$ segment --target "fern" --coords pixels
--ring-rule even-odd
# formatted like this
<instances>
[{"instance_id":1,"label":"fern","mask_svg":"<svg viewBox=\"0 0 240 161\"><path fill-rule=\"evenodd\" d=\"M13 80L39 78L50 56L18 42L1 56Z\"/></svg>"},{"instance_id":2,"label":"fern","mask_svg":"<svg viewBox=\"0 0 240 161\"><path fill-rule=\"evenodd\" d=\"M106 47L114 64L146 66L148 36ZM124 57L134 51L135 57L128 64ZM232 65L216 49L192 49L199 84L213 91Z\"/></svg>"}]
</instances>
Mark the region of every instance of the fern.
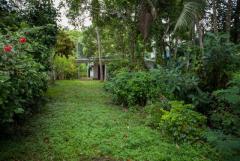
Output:
<instances>
[{"instance_id":1,"label":"fern","mask_svg":"<svg viewBox=\"0 0 240 161\"><path fill-rule=\"evenodd\" d=\"M209 131L205 133L205 136L207 140L211 145L215 147L215 149L219 152L223 159L223 160L228 161L239 161L240 159L240 138L235 137L231 135L224 135L222 132L218 131L213 131L209 130Z\"/></svg>"}]
</instances>

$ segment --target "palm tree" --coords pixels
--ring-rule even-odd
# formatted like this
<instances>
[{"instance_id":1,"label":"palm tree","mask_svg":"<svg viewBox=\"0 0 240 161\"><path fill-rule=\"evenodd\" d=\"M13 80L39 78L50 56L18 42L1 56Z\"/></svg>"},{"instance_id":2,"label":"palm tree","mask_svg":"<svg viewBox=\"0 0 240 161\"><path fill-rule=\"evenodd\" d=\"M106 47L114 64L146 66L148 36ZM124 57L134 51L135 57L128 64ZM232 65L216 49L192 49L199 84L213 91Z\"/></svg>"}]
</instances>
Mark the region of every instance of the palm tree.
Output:
<instances>
[{"instance_id":1,"label":"palm tree","mask_svg":"<svg viewBox=\"0 0 240 161\"><path fill-rule=\"evenodd\" d=\"M203 28L200 22L202 19L204 12L206 4L206 0L192 0L194 1L190 1L183 4L183 9L179 17L175 26L174 32L179 29L183 29L182 28L186 29L190 29L194 26L194 27L195 28L195 26L196 25L197 30L199 39L199 45L202 50L203 48ZM194 25L191 25L191 24L195 24ZM194 29L192 30L194 31L195 29Z\"/></svg>"},{"instance_id":2,"label":"palm tree","mask_svg":"<svg viewBox=\"0 0 240 161\"><path fill-rule=\"evenodd\" d=\"M176 0L177 5L183 5L183 8L181 13L178 19L177 20L174 30L174 32L181 29L189 29L195 31L195 26L196 26L198 34L200 44L199 44L202 49L203 47L203 30L200 22L202 19L206 5L206 0L192 0L185 2L181 1L177 2ZM147 0L147 1L149 5L152 9L152 15L153 17L156 16L156 11L159 6L155 5L160 1L154 0ZM162 3L164 2L163 0Z\"/></svg>"},{"instance_id":3,"label":"palm tree","mask_svg":"<svg viewBox=\"0 0 240 161\"><path fill-rule=\"evenodd\" d=\"M206 2L204 1L206 0L198 0L200 1L195 1L187 2L183 4L183 9L181 14L177 21L176 25L175 26L175 32L177 29L184 28L188 28L190 23L191 24L194 23L195 20L201 18L204 12Z\"/></svg>"}]
</instances>

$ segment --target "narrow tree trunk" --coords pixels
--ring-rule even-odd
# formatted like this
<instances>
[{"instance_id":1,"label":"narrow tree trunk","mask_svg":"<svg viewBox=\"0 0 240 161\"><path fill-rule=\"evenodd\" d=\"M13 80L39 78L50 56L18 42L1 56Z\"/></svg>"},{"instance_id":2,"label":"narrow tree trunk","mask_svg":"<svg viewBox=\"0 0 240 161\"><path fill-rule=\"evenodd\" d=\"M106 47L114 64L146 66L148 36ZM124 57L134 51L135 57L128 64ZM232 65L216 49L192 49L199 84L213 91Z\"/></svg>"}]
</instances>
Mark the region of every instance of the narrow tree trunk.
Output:
<instances>
[{"instance_id":1,"label":"narrow tree trunk","mask_svg":"<svg viewBox=\"0 0 240 161\"><path fill-rule=\"evenodd\" d=\"M133 30L129 33L130 43L130 49L131 59L131 63L135 64L136 62L135 50L136 46L136 31L135 33L134 29L130 29Z\"/></svg>"},{"instance_id":2,"label":"narrow tree trunk","mask_svg":"<svg viewBox=\"0 0 240 161\"><path fill-rule=\"evenodd\" d=\"M201 19L197 18L197 22L196 25L199 39L199 44L200 48L202 51L202 53L204 48L203 39L203 30L202 26L200 22L200 20Z\"/></svg>"},{"instance_id":3,"label":"narrow tree trunk","mask_svg":"<svg viewBox=\"0 0 240 161\"><path fill-rule=\"evenodd\" d=\"M234 16L234 25L233 36L232 34L233 38L233 39L235 43L239 43L240 41L240 26L239 28L240 24L240 0L237 0L237 5L236 10Z\"/></svg>"},{"instance_id":4,"label":"narrow tree trunk","mask_svg":"<svg viewBox=\"0 0 240 161\"><path fill-rule=\"evenodd\" d=\"M214 33L217 33L218 32L217 19L217 0L212 0L212 4L213 14L213 21L212 19L213 25L213 29Z\"/></svg>"},{"instance_id":5,"label":"narrow tree trunk","mask_svg":"<svg viewBox=\"0 0 240 161\"><path fill-rule=\"evenodd\" d=\"M161 37L160 39L156 38L155 42L156 40L156 63L160 65L163 65L163 60L164 46L164 40L162 39L162 35L158 35Z\"/></svg>"},{"instance_id":6,"label":"narrow tree trunk","mask_svg":"<svg viewBox=\"0 0 240 161\"><path fill-rule=\"evenodd\" d=\"M103 81L103 70L102 65L101 50L101 45L99 31L98 27L96 27L97 40L98 52L99 61L100 71L100 80Z\"/></svg>"},{"instance_id":7,"label":"narrow tree trunk","mask_svg":"<svg viewBox=\"0 0 240 161\"><path fill-rule=\"evenodd\" d=\"M231 28L231 24L232 10L232 0L228 0L227 7L226 23L226 31L230 36Z\"/></svg>"},{"instance_id":8,"label":"narrow tree trunk","mask_svg":"<svg viewBox=\"0 0 240 161\"><path fill-rule=\"evenodd\" d=\"M178 45L179 38L177 36L175 40L176 41L174 46L173 53L173 57L175 61L177 59Z\"/></svg>"},{"instance_id":9,"label":"narrow tree trunk","mask_svg":"<svg viewBox=\"0 0 240 161\"><path fill-rule=\"evenodd\" d=\"M196 37L195 32L196 32L195 29L195 21L197 20L194 20L193 24L192 22L191 35L192 45L196 46L195 45L195 35Z\"/></svg>"}]
</instances>

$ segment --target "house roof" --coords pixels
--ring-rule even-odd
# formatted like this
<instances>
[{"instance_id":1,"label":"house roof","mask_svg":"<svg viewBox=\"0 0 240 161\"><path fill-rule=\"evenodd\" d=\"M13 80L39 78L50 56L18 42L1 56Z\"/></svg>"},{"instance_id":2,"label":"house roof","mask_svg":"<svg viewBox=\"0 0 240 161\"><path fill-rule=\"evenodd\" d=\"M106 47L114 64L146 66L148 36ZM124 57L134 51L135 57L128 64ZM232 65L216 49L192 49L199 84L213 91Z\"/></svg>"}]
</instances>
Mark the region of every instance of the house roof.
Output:
<instances>
[{"instance_id":1,"label":"house roof","mask_svg":"<svg viewBox=\"0 0 240 161\"><path fill-rule=\"evenodd\" d=\"M99 60L99 58L97 57L91 57L89 58L83 57L79 58L77 58L76 61L78 63L85 63L98 62ZM107 57L103 57L101 58L102 62L109 62L114 60L118 60L119 59L115 59Z\"/></svg>"}]
</instances>

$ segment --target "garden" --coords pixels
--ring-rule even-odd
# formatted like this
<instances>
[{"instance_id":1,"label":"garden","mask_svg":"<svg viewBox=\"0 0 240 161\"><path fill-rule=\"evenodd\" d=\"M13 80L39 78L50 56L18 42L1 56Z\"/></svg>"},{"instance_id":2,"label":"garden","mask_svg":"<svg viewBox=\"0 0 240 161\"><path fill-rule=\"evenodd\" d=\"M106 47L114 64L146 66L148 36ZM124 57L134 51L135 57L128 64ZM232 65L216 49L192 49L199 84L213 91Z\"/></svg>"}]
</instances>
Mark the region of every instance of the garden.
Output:
<instances>
[{"instance_id":1,"label":"garden","mask_svg":"<svg viewBox=\"0 0 240 161\"><path fill-rule=\"evenodd\" d=\"M34 0L0 0L0 161L132 161L240 161L240 0L117 0L46 0L42 1Z\"/></svg>"}]
</instances>

